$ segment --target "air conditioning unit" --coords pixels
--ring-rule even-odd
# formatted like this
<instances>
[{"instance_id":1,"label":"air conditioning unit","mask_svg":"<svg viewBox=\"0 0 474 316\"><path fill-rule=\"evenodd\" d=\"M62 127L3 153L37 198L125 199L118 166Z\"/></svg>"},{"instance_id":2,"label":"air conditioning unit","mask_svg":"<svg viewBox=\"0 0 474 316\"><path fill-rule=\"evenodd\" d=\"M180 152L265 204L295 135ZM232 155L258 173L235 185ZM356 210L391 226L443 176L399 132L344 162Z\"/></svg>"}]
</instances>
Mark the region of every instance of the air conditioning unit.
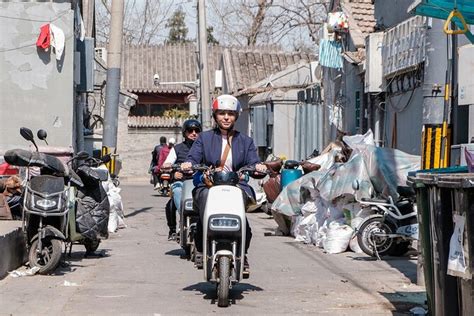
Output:
<instances>
[{"instance_id":1,"label":"air conditioning unit","mask_svg":"<svg viewBox=\"0 0 474 316\"><path fill-rule=\"evenodd\" d=\"M365 64L366 65L365 78L365 92L367 93L382 92L385 87L382 69L382 54L383 32L379 32L370 34L366 38L366 52L367 52Z\"/></svg>"},{"instance_id":2,"label":"air conditioning unit","mask_svg":"<svg viewBox=\"0 0 474 316\"><path fill-rule=\"evenodd\" d=\"M314 61L310 62L310 67L311 83L314 83L321 82L322 74L322 70L320 66L318 61Z\"/></svg>"},{"instance_id":3,"label":"air conditioning unit","mask_svg":"<svg viewBox=\"0 0 474 316\"><path fill-rule=\"evenodd\" d=\"M470 44L459 47L458 52L459 52L458 73L459 82L458 85L458 105L470 105L474 104L474 79L472 75L474 68L474 62L472 57L474 53L474 45Z\"/></svg>"},{"instance_id":4,"label":"air conditioning unit","mask_svg":"<svg viewBox=\"0 0 474 316\"><path fill-rule=\"evenodd\" d=\"M95 48L95 52L98 57L101 58L107 65L107 49L104 47L97 47L99 48Z\"/></svg>"}]
</instances>

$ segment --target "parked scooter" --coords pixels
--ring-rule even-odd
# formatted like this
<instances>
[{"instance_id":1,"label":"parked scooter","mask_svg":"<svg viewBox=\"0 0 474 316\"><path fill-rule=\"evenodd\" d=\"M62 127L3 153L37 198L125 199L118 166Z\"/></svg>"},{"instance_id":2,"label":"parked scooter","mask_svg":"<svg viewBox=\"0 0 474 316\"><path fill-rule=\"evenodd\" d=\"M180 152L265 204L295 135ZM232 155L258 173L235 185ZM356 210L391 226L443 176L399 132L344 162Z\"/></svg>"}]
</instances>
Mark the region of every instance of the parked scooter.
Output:
<instances>
[{"instance_id":1,"label":"parked scooter","mask_svg":"<svg viewBox=\"0 0 474 316\"><path fill-rule=\"evenodd\" d=\"M21 128L20 133L25 139L33 143L37 151L35 152L19 149L10 150L5 153L5 160L10 164L22 167L27 167L26 182L24 193L23 212L22 218L23 222L22 226L28 245L29 261L30 267L39 267L39 274L48 274L54 271L59 264L63 249L65 244L80 243L84 245L88 253L95 251L99 244L100 233L83 235L76 232L76 200L81 198L77 193L76 188L84 188L84 180L90 183L93 179L100 181L100 176L94 171L84 167L80 168L83 175L82 180L69 165L64 165L57 157L39 152L32 131L26 128ZM87 159L88 153L80 153L69 160L70 162ZM46 131L40 130L37 135L41 139L46 140ZM40 167L39 175L34 175L30 167ZM108 200L107 205L103 204L101 209L108 212ZM82 196L87 200L94 199L90 196ZM101 218L109 218L107 214Z\"/></svg>"},{"instance_id":2,"label":"parked scooter","mask_svg":"<svg viewBox=\"0 0 474 316\"><path fill-rule=\"evenodd\" d=\"M396 187L400 197L395 203L390 195L387 199L372 198L368 199L364 198L358 199L357 195L360 185L359 180L354 180L352 187L356 191L355 198L360 203L362 208L370 208L373 212L373 214L364 219L357 231L357 236L359 245L363 252L371 256L379 258L380 256L387 255L400 256L406 253L411 245L411 240L418 240L418 231L417 214L414 189L407 187Z\"/></svg>"},{"instance_id":3,"label":"parked scooter","mask_svg":"<svg viewBox=\"0 0 474 316\"><path fill-rule=\"evenodd\" d=\"M254 168L245 167L236 172L224 172L200 166L193 166L194 171L207 170L212 180L213 186L209 190L202 222L203 228L203 260L204 280L217 284L218 307L227 307L229 303L229 291L233 285L244 278L248 278L248 273L244 273L244 266L246 235L246 216L245 203L242 191L237 185L242 177L256 172Z\"/></svg>"}]
</instances>

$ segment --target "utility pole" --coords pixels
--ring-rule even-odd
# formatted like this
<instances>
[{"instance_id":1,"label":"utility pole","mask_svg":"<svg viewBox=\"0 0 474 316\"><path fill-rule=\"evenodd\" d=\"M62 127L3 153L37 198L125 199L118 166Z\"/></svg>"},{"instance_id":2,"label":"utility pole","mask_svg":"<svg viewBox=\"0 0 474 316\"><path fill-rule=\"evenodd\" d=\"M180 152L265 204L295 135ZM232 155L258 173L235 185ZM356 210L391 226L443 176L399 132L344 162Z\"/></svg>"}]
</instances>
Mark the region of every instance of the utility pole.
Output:
<instances>
[{"instance_id":1,"label":"utility pole","mask_svg":"<svg viewBox=\"0 0 474 316\"><path fill-rule=\"evenodd\" d=\"M102 149L102 154L116 154L118 121L119 96L121 72L121 58L122 44L123 24L124 0L113 0L111 6L111 19L110 34L107 57L106 102L104 117L104 129ZM112 160L108 165L109 171L115 175L115 156L112 156Z\"/></svg>"},{"instance_id":2,"label":"utility pole","mask_svg":"<svg viewBox=\"0 0 474 316\"><path fill-rule=\"evenodd\" d=\"M199 69L201 105L202 110L201 115L203 130L207 130L211 129L211 108L210 99L209 76L208 66L207 49L207 36L206 13L205 0L198 0L198 30L199 52Z\"/></svg>"}]
</instances>

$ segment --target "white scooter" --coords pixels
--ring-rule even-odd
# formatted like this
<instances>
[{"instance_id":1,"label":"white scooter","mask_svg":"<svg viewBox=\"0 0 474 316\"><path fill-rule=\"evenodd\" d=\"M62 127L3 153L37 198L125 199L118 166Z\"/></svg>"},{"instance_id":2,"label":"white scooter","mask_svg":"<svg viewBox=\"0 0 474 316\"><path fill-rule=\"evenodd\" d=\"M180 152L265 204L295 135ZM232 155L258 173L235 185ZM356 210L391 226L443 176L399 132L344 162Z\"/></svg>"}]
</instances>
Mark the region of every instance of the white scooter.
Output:
<instances>
[{"instance_id":1,"label":"white scooter","mask_svg":"<svg viewBox=\"0 0 474 316\"><path fill-rule=\"evenodd\" d=\"M237 185L241 176L244 174L256 171L252 168L243 168L236 172L223 172L211 171L213 185L209 190L203 220L203 262L204 276L205 280L217 284L218 307L227 307L229 304L229 291L235 283L237 283L242 279L248 277L248 273L244 275L244 266L246 235L246 213L243 192Z\"/></svg>"}]
</instances>

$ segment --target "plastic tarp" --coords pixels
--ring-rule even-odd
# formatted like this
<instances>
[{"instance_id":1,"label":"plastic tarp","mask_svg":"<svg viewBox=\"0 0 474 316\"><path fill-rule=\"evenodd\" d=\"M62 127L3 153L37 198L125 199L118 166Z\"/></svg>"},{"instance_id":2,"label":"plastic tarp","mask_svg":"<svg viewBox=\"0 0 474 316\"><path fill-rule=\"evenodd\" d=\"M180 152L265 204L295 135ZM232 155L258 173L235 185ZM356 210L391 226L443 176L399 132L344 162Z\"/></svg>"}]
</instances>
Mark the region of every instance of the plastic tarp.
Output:
<instances>
[{"instance_id":1,"label":"plastic tarp","mask_svg":"<svg viewBox=\"0 0 474 316\"><path fill-rule=\"evenodd\" d=\"M373 192L383 197L392 196L395 200L398 196L397 186L406 186L408 172L420 170L420 156L411 155L395 149L376 147L371 144L370 135L357 135L344 138L344 142L350 146L353 150L351 157L346 163L335 163L334 159L340 150L336 148L309 161L322 165L320 170L312 172L296 180L285 187L271 206L274 211L288 216L301 215L302 206L316 196L328 204L346 195L353 195L354 191L352 187L353 180L357 179L361 185L357 194L359 198L369 198Z\"/></svg>"}]
</instances>

